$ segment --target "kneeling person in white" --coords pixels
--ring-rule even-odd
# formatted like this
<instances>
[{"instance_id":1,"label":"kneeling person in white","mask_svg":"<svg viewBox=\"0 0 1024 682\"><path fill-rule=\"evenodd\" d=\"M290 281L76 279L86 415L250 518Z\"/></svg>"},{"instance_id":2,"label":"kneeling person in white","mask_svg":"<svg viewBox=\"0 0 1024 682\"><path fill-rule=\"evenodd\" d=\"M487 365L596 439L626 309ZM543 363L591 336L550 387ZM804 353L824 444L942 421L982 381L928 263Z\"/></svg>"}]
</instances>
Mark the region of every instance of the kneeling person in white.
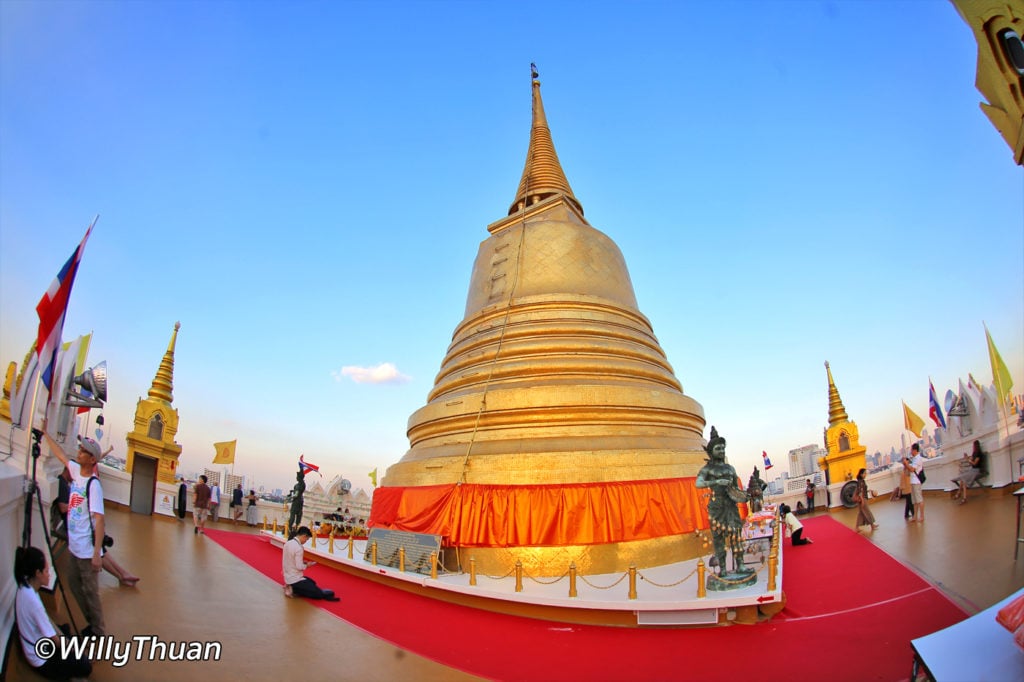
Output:
<instances>
[{"instance_id":1,"label":"kneeling person in white","mask_svg":"<svg viewBox=\"0 0 1024 682\"><path fill-rule=\"evenodd\" d=\"M303 572L307 567L315 564L315 562L304 562L303 544L311 538L311 532L307 527L301 526L293 537L284 544L282 552L282 568L285 586L285 595L289 597L296 596L333 601L341 601L334 594L333 590L322 589L310 578L304 576Z\"/></svg>"}]
</instances>

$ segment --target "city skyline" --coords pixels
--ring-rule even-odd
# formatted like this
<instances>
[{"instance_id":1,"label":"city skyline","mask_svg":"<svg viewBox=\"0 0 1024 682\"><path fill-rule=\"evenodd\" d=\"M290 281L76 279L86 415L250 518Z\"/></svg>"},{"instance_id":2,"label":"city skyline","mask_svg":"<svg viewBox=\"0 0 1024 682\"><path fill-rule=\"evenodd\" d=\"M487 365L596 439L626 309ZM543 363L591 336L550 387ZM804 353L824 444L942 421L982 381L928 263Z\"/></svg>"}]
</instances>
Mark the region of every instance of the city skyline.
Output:
<instances>
[{"instance_id":1,"label":"city skyline","mask_svg":"<svg viewBox=\"0 0 1024 682\"><path fill-rule=\"evenodd\" d=\"M212 462L215 442L238 439L235 469L287 491L301 456L369 491L368 472L384 473L407 451L406 419L425 402L464 307L475 248L514 198L530 135L529 64L538 64L547 118L562 167L590 222L623 252L637 300L684 388L728 441L727 456L741 473L760 465L763 450L779 468L792 448L819 441L829 418L825 360L869 453L900 440L903 400L926 419L929 377L941 396L971 373L986 386L991 380L983 325L987 324L1020 393L1024 385L1024 201L1021 169L977 105L974 36L950 3L832 2L594 4L581 14L571 4L423 3L0 2L0 362L22 361L36 333L35 305L98 212L67 312L64 341L93 332L90 365L106 359L111 380L103 439L122 457L137 398L146 395L177 320L174 385L183 470L201 470Z\"/></svg>"}]
</instances>

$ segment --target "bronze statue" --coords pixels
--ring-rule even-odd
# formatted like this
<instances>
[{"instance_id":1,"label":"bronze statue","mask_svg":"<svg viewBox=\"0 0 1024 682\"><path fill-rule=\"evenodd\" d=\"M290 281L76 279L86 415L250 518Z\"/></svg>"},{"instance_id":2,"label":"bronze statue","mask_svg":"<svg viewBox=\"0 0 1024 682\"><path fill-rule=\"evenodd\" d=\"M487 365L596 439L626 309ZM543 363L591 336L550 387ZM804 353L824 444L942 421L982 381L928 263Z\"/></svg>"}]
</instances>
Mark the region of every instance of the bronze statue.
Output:
<instances>
[{"instance_id":1,"label":"bronze statue","mask_svg":"<svg viewBox=\"0 0 1024 682\"><path fill-rule=\"evenodd\" d=\"M748 482L747 491L749 498L748 506L750 513L755 513L762 510L763 500L763 491L767 488L767 484L760 478L758 468L755 466L752 474Z\"/></svg>"},{"instance_id":2,"label":"bronze statue","mask_svg":"<svg viewBox=\"0 0 1024 682\"><path fill-rule=\"evenodd\" d=\"M711 490L708 511L715 557L718 567L718 574L708 574L707 587L712 590L723 590L739 588L756 582L756 572L745 567L743 557L744 551L742 533L743 522L740 515L738 504L748 500L747 494L738 487L735 469L725 461L726 440L720 436L713 425L706 449L709 459L697 474L696 485L698 489L707 488ZM732 549L732 571L726 570L726 553Z\"/></svg>"},{"instance_id":3,"label":"bronze statue","mask_svg":"<svg viewBox=\"0 0 1024 682\"><path fill-rule=\"evenodd\" d=\"M291 492L292 499L288 523L289 533L293 535L301 525L303 506L303 495L306 488L304 480L304 472L300 469L296 475L297 482Z\"/></svg>"}]
</instances>

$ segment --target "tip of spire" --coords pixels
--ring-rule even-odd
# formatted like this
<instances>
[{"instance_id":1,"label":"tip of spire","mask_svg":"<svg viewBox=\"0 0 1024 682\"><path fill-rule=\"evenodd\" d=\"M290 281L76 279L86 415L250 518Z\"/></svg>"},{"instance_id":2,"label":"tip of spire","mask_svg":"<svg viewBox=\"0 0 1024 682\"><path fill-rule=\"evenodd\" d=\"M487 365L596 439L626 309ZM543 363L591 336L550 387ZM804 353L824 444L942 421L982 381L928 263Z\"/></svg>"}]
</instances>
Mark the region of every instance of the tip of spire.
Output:
<instances>
[{"instance_id":1,"label":"tip of spire","mask_svg":"<svg viewBox=\"0 0 1024 682\"><path fill-rule=\"evenodd\" d=\"M557 156L547 122L540 93L539 73L535 63L531 63L532 117L530 140L526 163L516 196L508 212L509 216L531 205L558 194L564 195L582 214L582 206L573 194Z\"/></svg>"}]
</instances>

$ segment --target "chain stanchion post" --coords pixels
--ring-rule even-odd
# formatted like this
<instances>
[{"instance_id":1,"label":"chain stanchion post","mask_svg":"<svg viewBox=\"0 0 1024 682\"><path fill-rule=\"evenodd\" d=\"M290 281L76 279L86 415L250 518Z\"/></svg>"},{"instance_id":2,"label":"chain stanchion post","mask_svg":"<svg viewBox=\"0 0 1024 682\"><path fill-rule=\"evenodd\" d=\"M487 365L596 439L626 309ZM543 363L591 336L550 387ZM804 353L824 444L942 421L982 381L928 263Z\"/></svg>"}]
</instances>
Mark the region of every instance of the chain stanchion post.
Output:
<instances>
[{"instance_id":1,"label":"chain stanchion post","mask_svg":"<svg viewBox=\"0 0 1024 682\"><path fill-rule=\"evenodd\" d=\"M273 526L273 534L277 535L278 527L277 519L275 516Z\"/></svg>"},{"instance_id":2,"label":"chain stanchion post","mask_svg":"<svg viewBox=\"0 0 1024 682\"><path fill-rule=\"evenodd\" d=\"M329 535L329 553L333 554L334 550L334 542L335 538L333 525Z\"/></svg>"},{"instance_id":3,"label":"chain stanchion post","mask_svg":"<svg viewBox=\"0 0 1024 682\"><path fill-rule=\"evenodd\" d=\"M268 520L266 515L264 515L263 519L262 530L266 532L268 525ZM235 523L237 523L237 519L236 518Z\"/></svg>"},{"instance_id":4,"label":"chain stanchion post","mask_svg":"<svg viewBox=\"0 0 1024 682\"><path fill-rule=\"evenodd\" d=\"M353 559L353 551L354 541L353 536L350 535L348 539L347 546L347 558Z\"/></svg>"},{"instance_id":5,"label":"chain stanchion post","mask_svg":"<svg viewBox=\"0 0 1024 682\"><path fill-rule=\"evenodd\" d=\"M406 552L404 546L399 547L399 572L405 572L405 566Z\"/></svg>"},{"instance_id":6,"label":"chain stanchion post","mask_svg":"<svg viewBox=\"0 0 1024 682\"><path fill-rule=\"evenodd\" d=\"M517 560L515 567L515 592L523 592L523 586L522 579L523 569L521 560Z\"/></svg>"},{"instance_id":7,"label":"chain stanchion post","mask_svg":"<svg viewBox=\"0 0 1024 682\"><path fill-rule=\"evenodd\" d=\"M636 600L637 598L636 580L637 570L635 565L631 565L629 568L629 585L628 598L631 600Z\"/></svg>"},{"instance_id":8,"label":"chain stanchion post","mask_svg":"<svg viewBox=\"0 0 1024 682\"><path fill-rule=\"evenodd\" d=\"M706 567L702 558L698 560L697 567L697 598L702 599L706 597Z\"/></svg>"},{"instance_id":9,"label":"chain stanchion post","mask_svg":"<svg viewBox=\"0 0 1024 682\"><path fill-rule=\"evenodd\" d=\"M577 579L577 568L574 561L570 564L569 571L569 592L568 594L569 598L578 598L576 579Z\"/></svg>"},{"instance_id":10,"label":"chain stanchion post","mask_svg":"<svg viewBox=\"0 0 1024 682\"><path fill-rule=\"evenodd\" d=\"M477 586L476 571L476 562L475 557L470 557L470 571L469 586Z\"/></svg>"},{"instance_id":11,"label":"chain stanchion post","mask_svg":"<svg viewBox=\"0 0 1024 682\"><path fill-rule=\"evenodd\" d=\"M431 579L437 580L437 553L433 551L430 555L431 575Z\"/></svg>"},{"instance_id":12,"label":"chain stanchion post","mask_svg":"<svg viewBox=\"0 0 1024 682\"><path fill-rule=\"evenodd\" d=\"M377 543L378 542L374 541L371 546L371 562L373 566L377 566Z\"/></svg>"}]
</instances>

